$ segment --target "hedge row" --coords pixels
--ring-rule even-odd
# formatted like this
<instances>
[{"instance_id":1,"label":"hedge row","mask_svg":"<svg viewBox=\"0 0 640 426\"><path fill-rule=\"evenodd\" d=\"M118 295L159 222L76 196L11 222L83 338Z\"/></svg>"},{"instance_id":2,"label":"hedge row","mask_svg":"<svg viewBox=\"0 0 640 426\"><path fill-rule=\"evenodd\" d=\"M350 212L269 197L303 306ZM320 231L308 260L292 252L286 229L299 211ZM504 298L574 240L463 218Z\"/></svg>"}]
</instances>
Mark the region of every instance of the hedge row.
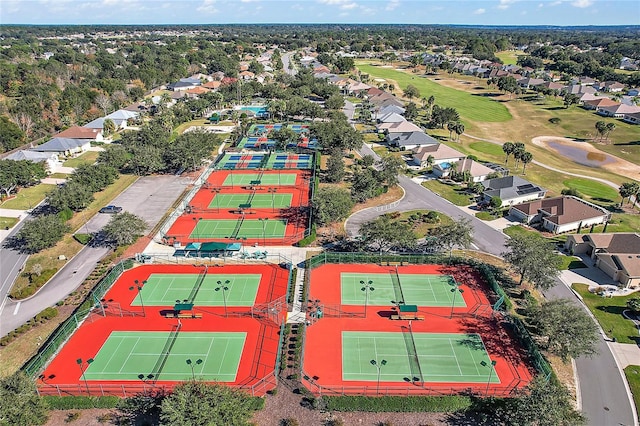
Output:
<instances>
[{"instance_id":1,"label":"hedge row","mask_svg":"<svg viewBox=\"0 0 640 426\"><path fill-rule=\"evenodd\" d=\"M10 343L20 335L28 331L39 324L44 323L50 319L55 317L58 315L58 311L54 306L46 308L24 324L9 333L5 336L0 339L0 346L6 346Z\"/></svg>"},{"instance_id":2,"label":"hedge row","mask_svg":"<svg viewBox=\"0 0 640 426\"><path fill-rule=\"evenodd\" d=\"M450 396L384 396L378 397L356 396L322 397L323 400L326 405L326 409L330 411L354 411L377 412L450 412L463 411L469 409L472 404L471 398L467 396L461 396L454 395Z\"/></svg>"},{"instance_id":3,"label":"hedge row","mask_svg":"<svg viewBox=\"0 0 640 426\"><path fill-rule=\"evenodd\" d=\"M43 396L44 400L51 409L56 410L82 409L101 408L115 408L120 400L120 398L113 396L101 396L97 397L79 396Z\"/></svg>"},{"instance_id":4,"label":"hedge row","mask_svg":"<svg viewBox=\"0 0 640 426\"><path fill-rule=\"evenodd\" d=\"M297 245L299 247L306 247L308 246L315 241L317 237L316 232L316 228L314 224L309 235L298 242Z\"/></svg>"}]
</instances>

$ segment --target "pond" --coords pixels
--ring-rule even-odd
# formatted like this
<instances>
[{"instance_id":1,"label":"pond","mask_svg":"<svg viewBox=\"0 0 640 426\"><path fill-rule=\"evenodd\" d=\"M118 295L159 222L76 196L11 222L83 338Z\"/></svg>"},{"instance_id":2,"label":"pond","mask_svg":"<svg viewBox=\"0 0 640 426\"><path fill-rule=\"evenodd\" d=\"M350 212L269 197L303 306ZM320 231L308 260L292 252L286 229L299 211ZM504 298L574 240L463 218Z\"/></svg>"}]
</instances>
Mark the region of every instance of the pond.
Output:
<instances>
[{"instance_id":1,"label":"pond","mask_svg":"<svg viewBox=\"0 0 640 426\"><path fill-rule=\"evenodd\" d=\"M572 146L550 141L546 144L561 155L579 164L591 167L599 167L603 165L615 162L615 158L607 154L600 152L592 152L580 147Z\"/></svg>"}]
</instances>

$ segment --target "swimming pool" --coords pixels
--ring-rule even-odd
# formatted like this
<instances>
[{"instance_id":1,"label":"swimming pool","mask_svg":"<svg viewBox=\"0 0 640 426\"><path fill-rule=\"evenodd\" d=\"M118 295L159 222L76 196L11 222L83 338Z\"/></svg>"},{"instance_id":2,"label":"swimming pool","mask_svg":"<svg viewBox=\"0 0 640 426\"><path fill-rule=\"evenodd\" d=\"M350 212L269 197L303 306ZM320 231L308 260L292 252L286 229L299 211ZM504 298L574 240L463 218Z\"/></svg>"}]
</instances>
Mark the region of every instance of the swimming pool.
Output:
<instances>
[{"instance_id":1,"label":"swimming pool","mask_svg":"<svg viewBox=\"0 0 640 426\"><path fill-rule=\"evenodd\" d=\"M267 113L267 109L266 105L259 106L255 106L251 105L253 106L238 106L233 109L240 110L248 110L253 112L257 115L262 115Z\"/></svg>"}]
</instances>

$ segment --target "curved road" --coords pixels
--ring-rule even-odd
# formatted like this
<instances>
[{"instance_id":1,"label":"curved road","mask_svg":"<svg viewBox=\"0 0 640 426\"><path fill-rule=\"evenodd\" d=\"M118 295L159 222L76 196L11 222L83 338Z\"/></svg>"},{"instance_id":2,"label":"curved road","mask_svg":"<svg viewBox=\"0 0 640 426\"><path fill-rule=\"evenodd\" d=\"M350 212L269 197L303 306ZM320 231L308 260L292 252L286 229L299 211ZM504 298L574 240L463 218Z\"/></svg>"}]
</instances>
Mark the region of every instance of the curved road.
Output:
<instances>
[{"instance_id":1,"label":"curved road","mask_svg":"<svg viewBox=\"0 0 640 426\"><path fill-rule=\"evenodd\" d=\"M598 342L599 354L591 358L583 357L575 359L582 410L588 418L588 424L593 426L618 425L626 426L639 425L632 406L633 402L629 394L622 371L618 367L611 351L603 337ZM387 212L420 209L436 210L456 219L463 218L470 219L474 229L474 242L478 249L499 256L505 251L506 235L433 193L402 174L399 178L399 183L405 192L404 197L391 208L384 210L373 208L362 210L349 217L345 223L345 227L349 236L357 236L361 225ZM566 285L557 279L557 285L544 293L547 298L565 298L587 310ZM380 158L366 144L360 150L360 155L371 155L376 159Z\"/></svg>"}]
</instances>

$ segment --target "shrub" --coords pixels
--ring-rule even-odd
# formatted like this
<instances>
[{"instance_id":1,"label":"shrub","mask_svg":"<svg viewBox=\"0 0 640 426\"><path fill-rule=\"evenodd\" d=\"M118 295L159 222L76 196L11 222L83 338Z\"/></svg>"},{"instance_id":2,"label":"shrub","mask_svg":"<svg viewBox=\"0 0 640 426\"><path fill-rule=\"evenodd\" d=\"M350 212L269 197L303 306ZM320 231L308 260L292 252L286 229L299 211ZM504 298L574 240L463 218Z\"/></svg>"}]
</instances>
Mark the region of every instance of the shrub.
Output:
<instances>
[{"instance_id":1,"label":"shrub","mask_svg":"<svg viewBox=\"0 0 640 426\"><path fill-rule=\"evenodd\" d=\"M317 237L316 233L316 229L313 225L310 235L306 237L299 241L297 244L298 247L306 247L308 246L315 241Z\"/></svg>"},{"instance_id":2,"label":"shrub","mask_svg":"<svg viewBox=\"0 0 640 426\"><path fill-rule=\"evenodd\" d=\"M557 117L553 117L549 119L549 122L552 124L559 124L561 121L561 119Z\"/></svg>"},{"instance_id":3,"label":"shrub","mask_svg":"<svg viewBox=\"0 0 640 426\"><path fill-rule=\"evenodd\" d=\"M120 400L118 397L112 396L86 397L88 396L43 396L43 398L49 407L54 410L86 409L97 408L115 408Z\"/></svg>"},{"instance_id":4,"label":"shrub","mask_svg":"<svg viewBox=\"0 0 640 426\"><path fill-rule=\"evenodd\" d=\"M299 422L294 418L285 418L280 421L280 426L298 426L299 424Z\"/></svg>"},{"instance_id":5,"label":"shrub","mask_svg":"<svg viewBox=\"0 0 640 426\"><path fill-rule=\"evenodd\" d=\"M65 419L65 422L68 423L72 422L80 418L80 413L78 412L71 412L73 413L68 413Z\"/></svg>"},{"instance_id":6,"label":"shrub","mask_svg":"<svg viewBox=\"0 0 640 426\"><path fill-rule=\"evenodd\" d=\"M64 223L72 218L74 213L73 212L70 208L67 207L57 213L57 215Z\"/></svg>"},{"instance_id":7,"label":"shrub","mask_svg":"<svg viewBox=\"0 0 640 426\"><path fill-rule=\"evenodd\" d=\"M48 320L57 316L58 315L58 311L56 308L52 307L47 307L49 308L46 308L35 316L36 323L37 322L39 322Z\"/></svg>"},{"instance_id":8,"label":"shrub","mask_svg":"<svg viewBox=\"0 0 640 426\"><path fill-rule=\"evenodd\" d=\"M393 396L374 397L358 396L324 397L328 410L337 411L392 412L452 412L468 409L471 405L471 397L457 395L436 397L430 396L411 396L407 397Z\"/></svg>"},{"instance_id":9,"label":"shrub","mask_svg":"<svg viewBox=\"0 0 640 426\"><path fill-rule=\"evenodd\" d=\"M77 233L73 235L73 238L81 244L85 245L89 243L89 242L92 238L92 235L90 234Z\"/></svg>"}]
</instances>

